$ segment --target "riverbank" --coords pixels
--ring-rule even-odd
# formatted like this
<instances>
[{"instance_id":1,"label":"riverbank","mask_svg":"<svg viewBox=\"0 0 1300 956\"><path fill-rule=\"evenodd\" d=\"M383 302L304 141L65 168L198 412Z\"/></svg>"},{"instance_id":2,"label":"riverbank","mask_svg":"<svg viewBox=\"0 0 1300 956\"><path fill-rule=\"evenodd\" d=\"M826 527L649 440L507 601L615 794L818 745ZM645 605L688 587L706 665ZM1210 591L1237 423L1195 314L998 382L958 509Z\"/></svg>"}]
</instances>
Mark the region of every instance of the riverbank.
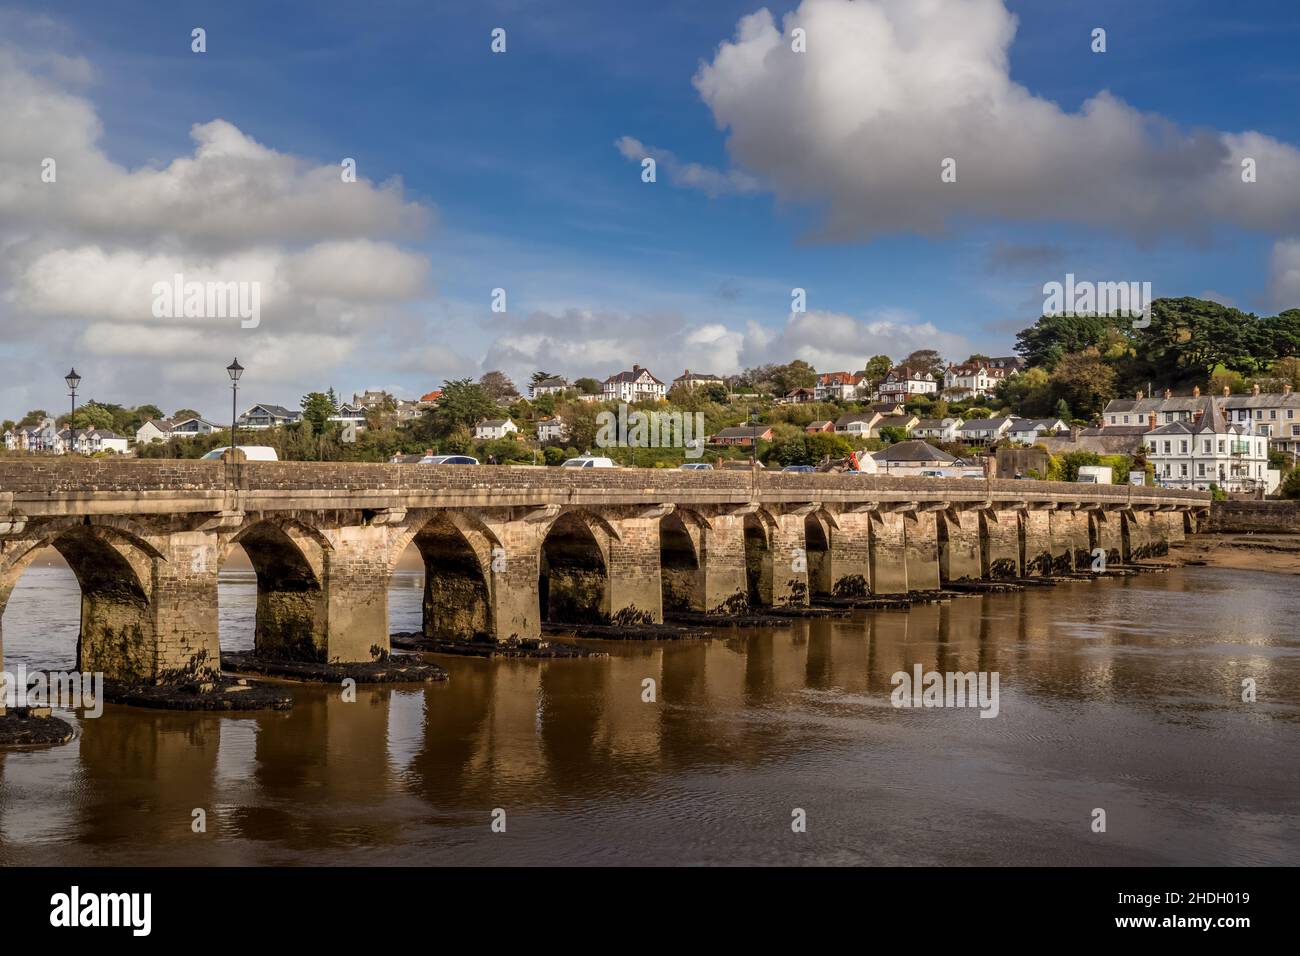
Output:
<instances>
[{"instance_id":1,"label":"riverbank","mask_svg":"<svg viewBox=\"0 0 1300 956\"><path fill-rule=\"evenodd\" d=\"M1290 574L1300 574L1300 534L1280 533L1209 533L1189 536L1184 543L1171 547L1169 556L1172 561L1184 565Z\"/></svg>"}]
</instances>

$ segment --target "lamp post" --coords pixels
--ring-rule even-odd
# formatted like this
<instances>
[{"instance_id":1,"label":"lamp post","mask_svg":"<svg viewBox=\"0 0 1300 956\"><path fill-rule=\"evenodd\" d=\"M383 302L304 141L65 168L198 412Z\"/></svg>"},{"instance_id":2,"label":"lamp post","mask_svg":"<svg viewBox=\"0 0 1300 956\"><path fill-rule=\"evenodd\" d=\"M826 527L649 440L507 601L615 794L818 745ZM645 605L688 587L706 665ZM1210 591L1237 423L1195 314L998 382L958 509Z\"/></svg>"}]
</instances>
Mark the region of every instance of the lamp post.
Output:
<instances>
[{"instance_id":1,"label":"lamp post","mask_svg":"<svg viewBox=\"0 0 1300 956\"><path fill-rule=\"evenodd\" d=\"M234 453L236 446L236 429L237 419L236 414L238 381L244 370L239 364L236 357L226 369L232 383L232 424L230 450L230 460L234 462Z\"/></svg>"},{"instance_id":2,"label":"lamp post","mask_svg":"<svg viewBox=\"0 0 1300 956\"><path fill-rule=\"evenodd\" d=\"M65 377L65 381L71 392L71 414L69 422L69 438L68 453L72 454L75 450L75 429L74 425L76 404L76 391L82 379L73 367Z\"/></svg>"}]
</instances>

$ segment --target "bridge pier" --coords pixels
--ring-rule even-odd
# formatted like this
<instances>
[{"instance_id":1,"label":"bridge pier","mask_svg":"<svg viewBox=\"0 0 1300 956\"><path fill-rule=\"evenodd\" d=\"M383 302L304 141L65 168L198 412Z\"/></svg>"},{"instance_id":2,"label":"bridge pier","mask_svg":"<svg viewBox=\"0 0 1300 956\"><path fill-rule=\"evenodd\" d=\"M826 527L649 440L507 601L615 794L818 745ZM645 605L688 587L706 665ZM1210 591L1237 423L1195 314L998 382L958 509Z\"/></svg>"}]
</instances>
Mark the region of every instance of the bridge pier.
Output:
<instances>
[{"instance_id":1,"label":"bridge pier","mask_svg":"<svg viewBox=\"0 0 1300 956\"><path fill-rule=\"evenodd\" d=\"M908 590L937 590L940 586L938 531L938 518L937 509L942 505L928 505L903 513Z\"/></svg>"},{"instance_id":2,"label":"bridge pier","mask_svg":"<svg viewBox=\"0 0 1300 956\"><path fill-rule=\"evenodd\" d=\"M774 525L770 538L771 556L771 605L776 606L799 606L808 604L809 592L805 528L805 519L816 506L810 504L797 506L772 514Z\"/></svg>"},{"instance_id":3,"label":"bridge pier","mask_svg":"<svg viewBox=\"0 0 1300 956\"><path fill-rule=\"evenodd\" d=\"M908 567L903 514L895 511L871 511L870 568L870 583L873 594L902 594L908 591Z\"/></svg>"},{"instance_id":4,"label":"bridge pier","mask_svg":"<svg viewBox=\"0 0 1300 956\"><path fill-rule=\"evenodd\" d=\"M1042 508L1029 507L1023 514L1024 538L1024 575L1029 576L1049 576L1055 567L1054 551L1051 533L1051 524L1050 511Z\"/></svg>"},{"instance_id":5,"label":"bridge pier","mask_svg":"<svg viewBox=\"0 0 1300 956\"><path fill-rule=\"evenodd\" d=\"M1090 525L1090 543L1092 547L1104 551L1106 564L1121 564L1125 560L1123 544L1122 521L1120 512L1101 508L1088 512Z\"/></svg>"},{"instance_id":6,"label":"bridge pier","mask_svg":"<svg viewBox=\"0 0 1300 956\"><path fill-rule=\"evenodd\" d=\"M609 588L609 616L612 623L627 624L663 623L660 520L674 509L671 503L629 513L606 515L617 534L610 539L608 564Z\"/></svg>"},{"instance_id":7,"label":"bridge pier","mask_svg":"<svg viewBox=\"0 0 1300 956\"><path fill-rule=\"evenodd\" d=\"M156 665L148 677L158 683L210 682L220 676L220 661L218 584L221 550L217 536L201 529L170 534L163 543L164 559L155 563L152 594L153 622L156 645Z\"/></svg>"},{"instance_id":8,"label":"bridge pier","mask_svg":"<svg viewBox=\"0 0 1300 956\"><path fill-rule=\"evenodd\" d=\"M957 581L977 580L982 577L980 512L974 511L961 511L953 506L938 514L939 576L941 584Z\"/></svg>"},{"instance_id":9,"label":"bridge pier","mask_svg":"<svg viewBox=\"0 0 1300 956\"><path fill-rule=\"evenodd\" d=\"M726 512L707 516L708 526L700 529L699 561L702 573L702 589L692 609L715 614L740 612L748 606L746 559L745 514L733 512Z\"/></svg>"},{"instance_id":10,"label":"bridge pier","mask_svg":"<svg viewBox=\"0 0 1300 956\"><path fill-rule=\"evenodd\" d=\"M835 523L830 532L829 548L826 559L829 566L830 593L837 597L855 597L867 595L871 590L871 516L869 512L843 511L833 517Z\"/></svg>"},{"instance_id":11,"label":"bridge pier","mask_svg":"<svg viewBox=\"0 0 1300 956\"><path fill-rule=\"evenodd\" d=\"M1022 531L1021 526L1023 511L987 508L979 511L979 531L981 542L981 576L991 579L1016 578L1024 574L1022 555Z\"/></svg>"},{"instance_id":12,"label":"bridge pier","mask_svg":"<svg viewBox=\"0 0 1300 956\"><path fill-rule=\"evenodd\" d=\"M1050 517L1054 568L1057 573L1069 573L1076 570L1085 571L1091 568L1087 512L1078 509L1077 503L1070 503L1068 507L1059 507L1049 513Z\"/></svg>"}]
</instances>

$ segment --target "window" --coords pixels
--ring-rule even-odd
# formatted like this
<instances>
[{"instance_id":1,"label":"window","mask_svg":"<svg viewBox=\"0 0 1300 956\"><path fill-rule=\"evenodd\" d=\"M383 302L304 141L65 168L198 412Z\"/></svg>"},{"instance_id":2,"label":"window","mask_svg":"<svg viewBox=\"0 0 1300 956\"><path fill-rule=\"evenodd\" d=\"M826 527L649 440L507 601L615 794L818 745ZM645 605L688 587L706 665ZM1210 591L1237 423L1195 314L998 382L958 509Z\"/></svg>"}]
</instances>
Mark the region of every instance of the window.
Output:
<instances>
[{"instance_id":1,"label":"window","mask_svg":"<svg viewBox=\"0 0 1300 956\"><path fill-rule=\"evenodd\" d=\"M1123 419L1124 424L1128 424L1129 422L1129 416L1124 414Z\"/></svg>"},{"instance_id":2,"label":"window","mask_svg":"<svg viewBox=\"0 0 1300 956\"><path fill-rule=\"evenodd\" d=\"M1163 443L1163 453L1167 455L1171 453L1171 441L1165 440Z\"/></svg>"},{"instance_id":3,"label":"window","mask_svg":"<svg viewBox=\"0 0 1300 956\"><path fill-rule=\"evenodd\" d=\"M1202 461L1202 463L1198 463L1197 469L1198 477L1205 477L1205 465Z\"/></svg>"},{"instance_id":4,"label":"window","mask_svg":"<svg viewBox=\"0 0 1300 956\"><path fill-rule=\"evenodd\" d=\"M1187 454L1188 450L1188 440L1180 440L1180 454Z\"/></svg>"},{"instance_id":5,"label":"window","mask_svg":"<svg viewBox=\"0 0 1300 956\"><path fill-rule=\"evenodd\" d=\"M1211 440L1205 439L1203 441L1202 450L1204 454L1211 454Z\"/></svg>"},{"instance_id":6,"label":"window","mask_svg":"<svg viewBox=\"0 0 1300 956\"><path fill-rule=\"evenodd\" d=\"M1276 420L1277 416L1276 409L1271 409L1269 413L1270 420Z\"/></svg>"},{"instance_id":7,"label":"window","mask_svg":"<svg viewBox=\"0 0 1300 956\"><path fill-rule=\"evenodd\" d=\"M1180 463L1179 468L1181 477L1187 477L1188 473L1188 465L1185 463Z\"/></svg>"},{"instance_id":8,"label":"window","mask_svg":"<svg viewBox=\"0 0 1300 956\"><path fill-rule=\"evenodd\" d=\"M1217 449L1219 454L1223 454L1225 451L1225 441L1222 439L1218 439L1218 447Z\"/></svg>"}]
</instances>

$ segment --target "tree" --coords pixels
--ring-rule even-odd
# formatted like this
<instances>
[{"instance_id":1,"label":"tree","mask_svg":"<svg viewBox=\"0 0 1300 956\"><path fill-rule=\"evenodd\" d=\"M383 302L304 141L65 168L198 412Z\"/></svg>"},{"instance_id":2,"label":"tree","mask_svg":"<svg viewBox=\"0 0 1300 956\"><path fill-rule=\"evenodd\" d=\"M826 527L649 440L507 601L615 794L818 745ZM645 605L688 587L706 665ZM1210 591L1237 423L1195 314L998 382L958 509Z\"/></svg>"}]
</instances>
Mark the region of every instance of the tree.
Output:
<instances>
[{"instance_id":1,"label":"tree","mask_svg":"<svg viewBox=\"0 0 1300 956\"><path fill-rule=\"evenodd\" d=\"M1190 297L1155 299L1151 305L1150 325L1134 331L1136 354L1141 357L1149 378L1157 385L1179 386L1187 382L1205 382L1218 366L1248 374L1257 371L1270 358L1265 340L1266 334L1256 316L1215 302Z\"/></svg>"},{"instance_id":2,"label":"tree","mask_svg":"<svg viewBox=\"0 0 1300 956\"><path fill-rule=\"evenodd\" d=\"M931 349L921 349L911 353L898 364L907 367L915 372L928 373L941 379L947 364L938 351Z\"/></svg>"},{"instance_id":3,"label":"tree","mask_svg":"<svg viewBox=\"0 0 1300 956\"><path fill-rule=\"evenodd\" d=\"M500 408L483 387L467 378L443 382L443 394L437 408L430 410L427 417L431 420L433 436L441 438L449 437L458 427L469 428L483 419L494 418L500 416Z\"/></svg>"},{"instance_id":4,"label":"tree","mask_svg":"<svg viewBox=\"0 0 1300 956\"><path fill-rule=\"evenodd\" d=\"M190 418L201 418L200 413L192 409L187 408L183 408L174 412L171 417L173 421L178 421Z\"/></svg>"},{"instance_id":5,"label":"tree","mask_svg":"<svg viewBox=\"0 0 1300 956\"><path fill-rule=\"evenodd\" d=\"M43 409L34 409L28 411L17 424L18 427L24 427L37 425L43 420L48 417L48 413Z\"/></svg>"},{"instance_id":6,"label":"tree","mask_svg":"<svg viewBox=\"0 0 1300 956\"><path fill-rule=\"evenodd\" d=\"M141 424L146 421L160 419L164 417L163 413L158 406L151 404L142 404L135 408L134 413L139 419Z\"/></svg>"},{"instance_id":7,"label":"tree","mask_svg":"<svg viewBox=\"0 0 1300 956\"><path fill-rule=\"evenodd\" d=\"M493 402L502 403L512 401L519 397L519 393L511 380L502 372L498 370L492 370L483 374L478 383Z\"/></svg>"},{"instance_id":8,"label":"tree","mask_svg":"<svg viewBox=\"0 0 1300 956\"><path fill-rule=\"evenodd\" d=\"M879 429L879 434L881 439L891 444L902 441L907 440L908 436L907 430L903 427L891 426L886 426Z\"/></svg>"},{"instance_id":9,"label":"tree","mask_svg":"<svg viewBox=\"0 0 1300 956\"><path fill-rule=\"evenodd\" d=\"M602 393L602 386L600 381L590 377L582 377L575 380L574 387L584 394L589 395L598 395Z\"/></svg>"},{"instance_id":10,"label":"tree","mask_svg":"<svg viewBox=\"0 0 1300 956\"><path fill-rule=\"evenodd\" d=\"M816 383L817 374L814 368L804 360L795 360L785 365L769 364L746 370L742 376L746 384L758 391L783 396L798 388L812 387Z\"/></svg>"},{"instance_id":11,"label":"tree","mask_svg":"<svg viewBox=\"0 0 1300 956\"><path fill-rule=\"evenodd\" d=\"M1064 398L1060 398L1057 403L1054 412L1054 417L1062 421L1067 423L1073 420L1069 406Z\"/></svg>"},{"instance_id":12,"label":"tree","mask_svg":"<svg viewBox=\"0 0 1300 956\"><path fill-rule=\"evenodd\" d=\"M873 388L883 381L893 365L891 358L886 355L880 354L872 357L867 361L862 373L865 379Z\"/></svg>"},{"instance_id":13,"label":"tree","mask_svg":"<svg viewBox=\"0 0 1300 956\"><path fill-rule=\"evenodd\" d=\"M549 372L538 370L531 374L529 382L530 386L530 394L534 394L533 390L542 382L553 377Z\"/></svg>"},{"instance_id":14,"label":"tree","mask_svg":"<svg viewBox=\"0 0 1300 956\"><path fill-rule=\"evenodd\" d=\"M1101 359L1097 348L1090 348L1082 352L1066 354L1060 357L1050 375L1050 391L1058 402L1063 401L1081 418L1091 419L1099 415L1105 404L1115 396L1116 371Z\"/></svg>"},{"instance_id":15,"label":"tree","mask_svg":"<svg viewBox=\"0 0 1300 956\"><path fill-rule=\"evenodd\" d=\"M1099 347L1108 341L1109 334L1130 327L1124 324L1132 321L1102 316L1043 315L1030 327L1017 334L1015 349L1030 367L1046 367L1049 371L1063 354Z\"/></svg>"},{"instance_id":16,"label":"tree","mask_svg":"<svg viewBox=\"0 0 1300 956\"><path fill-rule=\"evenodd\" d=\"M328 393L309 392L301 399L300 406L303 411L303 420L311 424L313 434L320 435L324 432L329 418L336 413L337 409L331 402Z\"/></svg>"}]
</instances>

